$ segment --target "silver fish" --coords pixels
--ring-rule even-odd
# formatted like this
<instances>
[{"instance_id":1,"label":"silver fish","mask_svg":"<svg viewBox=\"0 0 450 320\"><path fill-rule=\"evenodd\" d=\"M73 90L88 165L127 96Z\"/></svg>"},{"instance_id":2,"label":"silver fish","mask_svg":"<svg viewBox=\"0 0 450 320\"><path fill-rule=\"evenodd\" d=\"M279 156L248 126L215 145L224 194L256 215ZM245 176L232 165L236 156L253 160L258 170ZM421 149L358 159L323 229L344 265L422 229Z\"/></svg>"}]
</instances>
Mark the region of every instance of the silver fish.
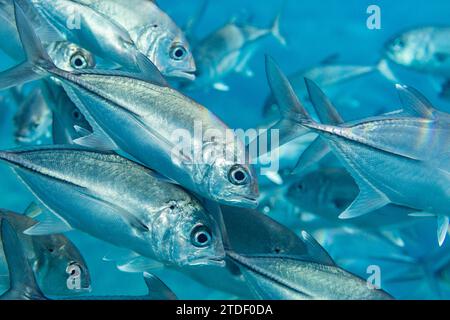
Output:
<instances>
[{"instance_id":1,"label":"silver fish","mask_svg":"<svg viewBox=\"0 0 450 320\"><path fill-rule=\"evenodd\" d=\"M43 81L42 88L47 101L49 102L49 106L52 112L52 136L54 144L74 144L74 140L83 137L76 129L92 133L93 130L81 112L68 97L62 86L52 83L49 81Z\"/></svg>"},{"instance_id":2,"label":"silver fish","mask_svg":"<svg viewBox=\"0 0 450 320\"><path fill-rule=\"evenodd\" d=\"M233 207L222 206L223 218L227 236L228 245L236 252L244 254L277 254L281 255L285 254L299 256L307 254L307 247L303 240L290 230L269 217L255 210L245 209ZM255 299L255 295L245 282L241 273L235 263L231 259L226 259L226 267L208 266L195 266L184 268L182 271L201 283L209 287L233 294L240 298Z\"/></svg>"},{"instance_id":3,"label":"silver fish","mask_svg":"<svg viewBox=\"0 0 450 320\"><path fill-rule=\"evenodd\" d=\"M387 293L379 289L370 289L366 281L336 266L324 249L307 233L303 231L302 236L308 242L310 252L305 257L297 257L282 255L241 255L231 251L227 252L227 256L238 264L249 284L260 298L265 299L311 300L378 300L393 299Z\"/></svg>"},{"instance_id":4,"label":"silver fish","mask_svg":"<svg viewBox=\"0 0 450 320\"><path fill-rule=\"evenodd\" d=\"M448 40L450 33L450 27L444 27L430 26L409 30L396 36L385 44L385 54L390 60L400 65L422 72L434 75L442 76L448 79L450 76L450 45Z\"/></svg>"},{"instance_id":5,"label":"silver fish","mask_svg":"<svg viewBox=\"0 0 450 320\"><path fill-rule=\"evenodd\" d=\"M297 177L296 176L295 182L290 185L285 195L287 200L302 212L308 212L323 218L330 223L330 227L356 226L365 230L377 229L389 226L398 226L407 223L413 219L407 215L413 213L413 209L403 207L394 205L389 205L374 211L369 215L359 217L345 221L338 218L338 215L349 206L359 193L358 186L354 181L351 175L343 168L322 168ZM317 222L318 227L326 227L322 219L322 223ZM311 223L305 223L308 231L312 231L309 227Z\"/></svg>"},{"instance_id":6,"label":"silver fish","mask_svg":"<svg viewBox=\"0 0 450 320\"><path fill-rule=\"evenodd\" d=\"M17 22L23 43L30 55L28 64L36 63L34 67L41 76L45 73L61 81L70 98L80 110L94 129L94 133L76 140L77 144L101 149L114 150L121 149L146 165L187 188L203 196L225 204L256 207L257 203L258 191L256 175L252 167L246 163L244 146L231 131L233 139L229 138L230 129L218 118L201 105L169 87L155 66L145 56L139 63L143 71L142 76L118 71L93 71L69 73L53 65L35 36L20 7L16 7ZM184 132L180 143L180 136L173 135L181 130ZM0 78L0 88L4 81Z\"/></svg>"},{"instance_id":7,"label":"silver fish","mask_svg":"<svg viewBox=\"0 0 450 320\"><path fill-rule=\"evenodd\" d=\"M320 65L304 70L299 71L287 77L288 78L295 92L298 97L307 97L307 90L305 90L304 82L304 78L308 78L317 83L322 88L329 87L367 75L377 70L375 67L358 65L349 65L333 63L328 62L328 58ZM270 118L274 116L279 116L279 109L274 98L271 94L266 100L263 109L263 114L266 118Z\"/></svg>"},{"instance_id":8,"label":"silver fish","mask_svg":"<svg viewBox=\"0 0 450 320\"><path fill-rule=\"evenodd\" d=\"M18 143L27 144L32 143L44 137L49 131L49 127L52 121L51 112L42 91L40 87L36 87L29 93L21 103L14 117L15 133L15 138Z\"/></svg>"},{"instance_id":9,"label":"silver fish","mask_svg":"<svg viewBox=\"0 0 450 320\"><path fill-rule=\"evenodd\" d=\"M253 75L247 65L255 53L262 40L269 36L274 36L281 44L285 45L286 41L281 34L279 29L280 15L278 15L274 21L272 27L268 29L263 29L250 25L231 22L217 30L196 44L194 50L194 55L197 64L196 81L187 85L187 89L197 89L212 86L217 90L228 91L229 87L223 81L225 77L234 72L243 73L249 76Z\"/></svg>"},{"instance_id":10,"label":"silver fish","mask_svg":"<svg viewBox=\"0 0 450 320\"><path fill-rule=\"evenodd\" d=\"M50 39L44 45L48 54L54 63L59 67L67 71L71 71L80 69L91 68L95 66L95 58L92 53L71 42L66 41L63 39L58 40L54 39ZM9 0L6 1L0 0L0 22L2 26L1 33L8 41L3 42L1 45L1 49L11 58L19 62L23 60L23 51L16 26L14 14L14 8L9 4L13 2Z\"/></svg>"},{"instance_id":11,"label":"silver fish","mask_svg":"<svg viewBox=\"0 0 450 320\"><path fill-rule=\"evenodd\" d=\"M219 263L223 258L223 249L217 225L197 200L178 186L162 181L150 170L113 153L102 153L70 147L49 146L12 152L0 152L0 159L12 167L22 180L47 208L51 210L55 215L25 231L26 234L34 235L68 231L74 228L115 245L129 249L141 255L164 263L177 265Z\"/></svg>"},{"instance_id":12,"label":"silver fish","mask_svg":"<svg viewBox=\"0 0 450 320\"><path fill-rule=\"evenodd\" d=\"M407 116L401 114L376 117L352 123L337 125L320 124L312 120L295 95L286 78L272 60L268 59L267 63L269 77L283 107L287 119L296 119L291 122L299 124L303 127L318 133L331 149L355 180L359 188L359 195L339 217L346 218L357 217L392 203L412 208L418 211L427 212L438 216L438 236L440 245L444 241L449 222L450 176L450 137L450 115L435 110L427 100L414 89L401 86L397 88L405 110L411 114ZM331 102L312 81L306 80L311 99L318 113L324 114L324 118L333 113L332 118L340 118ZM427 196L422 196L425 191Z\"/></svg>"},{"instance_id":13,"label":"silver fish","mask_svg":"<svg viewBox=\"0 0 450 320\"><path fill-rule=\"evenodd\" d=\"M90 290L91 281L89 271L86 262L74 244L65 236L60 234L56 234L43 236L29 236L22 233L38 223L27 215L22 215L7 211L0 211L0 220L7 220L14 228L18 232L18 236L29 260L40 288L45 294L50 295L66 296L79 294ZM72 290L67 287L67 280L69 276L68 268L75 268L79 269L80 289L75 288ZM2 264L4 257L0 256L0 264ZM29 208L35 207L31 205Z\"/></svg>"},{"instance_id":14,"label":"silver fish","mask_svg":"<svg viewBox=\"0 0 450 320\"><path fill-rule=\"evenodd\" d=\"M46 298L40 289L37 283L32 269L26 255L26 252L18 236L18 233L7 219L1 219L1 239L3 244L3 248L8 266L10 282L10 286L8 290L0 296L0 300L46 300Z\"/></svg>"},{"instance_id":15,"label":"silver fish","mask_svg":"<svg viewBox=\"0 0 450 320\"><path fill-rule=\"evenodd\" d=\"M129 33L137 48L144 54L156 65L163 75L171 77L185 78L189 80L194 80L196 68L195 62L189 44L181 30L170 17L157 6L154 1L142 0L132 0L128 1L120 0L111 0L107 1L97 0L78 0L80 2L112 19L126 29Z\"/></svg>"}]
</instances>

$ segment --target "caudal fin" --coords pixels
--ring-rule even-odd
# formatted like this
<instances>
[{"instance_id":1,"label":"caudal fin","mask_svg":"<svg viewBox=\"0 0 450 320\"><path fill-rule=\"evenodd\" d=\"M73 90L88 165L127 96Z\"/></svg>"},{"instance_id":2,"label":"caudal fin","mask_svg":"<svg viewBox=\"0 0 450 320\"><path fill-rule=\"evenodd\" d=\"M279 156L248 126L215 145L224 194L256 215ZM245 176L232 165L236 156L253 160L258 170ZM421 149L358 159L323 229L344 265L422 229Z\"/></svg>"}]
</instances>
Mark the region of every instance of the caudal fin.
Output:
<instances>
[{"instance_id":1,"label":"caudal fin","mask_svg":"<svg viewBox=\"0 0 450 320\"><path fill-rule=\"evenodd\" d=\"M273 25L272 23L271 33L278 42L284 46L288 45L287 44L287 42L284 36L281 34L280 25L282 10L280 10L280 11L274 20ZM283 6L284 8L284 4L283 2Z\"/></svg>"},{"instance_id":2,"label":"caudal fin","mask_svg":"<svg viewBox=\"0 0 450 320\"><path fill-rule=\"evenodd\" d=\"M299 100L289 81L274 60L270 56L266 56L265 62L267 79L276 103L279 107L281 115L280 120L261 134L255 139L249 142L246 148L251 148L251 145L257 143L258 147L263 140L272 142L263 150L258 151L258 158L269 152L303 135L307 134L309 130L300 126L301 122L309 122L311 118L307 111ZM276 132L278 133L278 143L273 145L272 135Z\"/></svg>"},{"instance_id":3,"label":"caudal fin","mask_svg":"<svg viewBox=\"0 0 450 320\"><path fill-rule=\"evenodd\" d=\"M0 299L11 300L39 300L46 299L37 284L34 274L27 257L26 256L25 251L16 231L6 218L1 220L1 239L3 244L3 248L9 272L10 285L10 289L2 295L1 294Z\"/></svg>"},{"instance_id":4,"label":"caudal fin","mask_svg":"<svg viewBox=\"0 0 450 320\"><path fill-rule=\"evenodd\" d=\"M14 0L14 5L15 19L21 42L24 49L27 61L22 63L17 66L0 73L0 90L6 89L45 77L49 68L54 67L53 63L46 52L28 20L25 12L32 12L29 10L35 10L27 0Z\"/></svg>"}]
</instances>

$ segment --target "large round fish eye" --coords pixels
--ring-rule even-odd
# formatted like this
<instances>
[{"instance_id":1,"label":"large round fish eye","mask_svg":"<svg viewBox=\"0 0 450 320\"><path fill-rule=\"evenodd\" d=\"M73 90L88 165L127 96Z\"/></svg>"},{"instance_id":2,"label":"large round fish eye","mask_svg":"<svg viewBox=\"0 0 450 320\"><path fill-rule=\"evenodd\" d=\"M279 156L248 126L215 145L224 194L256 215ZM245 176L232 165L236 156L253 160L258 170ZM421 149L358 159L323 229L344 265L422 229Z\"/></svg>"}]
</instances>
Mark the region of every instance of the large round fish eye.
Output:
<instances>
[{"instance_id":1,"label":"large round fish eye","mask_svg":"<svg viewBox=\"0 0 450 320\"><path fill-rule=\"evenodd\" d=\"M71 66L75 69L85 69L88 65L87 59L81 54L78 52L71 56L70 61Z\"/></svg>"},{"instance_id":2,"label":"large round fish eye","mask_svg":"<svg viewBox=\"0 0 450 320\"><path fill-rule=\"evenodd\" d=\"M249 174L245 168L239 165L235 165L230 169L228 174L228 178L231 183L235 185L242 185L247 183L249 178Z\"/></svg>"},{"instance_id":3,"label":"large round fish eye","mask_svg":"<svg viewBox=\"0 0 450 320\"><path fill-rule=\"evenodd\" d=\"M183 46L179 45L174 45L170 50L170 55L172 59L176 60L180 60L184 59L187 54L187 51Z\"/></svg>"},{"instance_id":4,"label":"large round fish eye","mask_svg":"<svg viewBox=\"0 0 450 320\"><path fill-rule=\"evenodd\" d=\"M191 242L194 246L199 247L204 247L208 246L211 242L212 238L211 233L207 227L202 225L195 226L191 233Z\"/></svg>"}]
</instances>

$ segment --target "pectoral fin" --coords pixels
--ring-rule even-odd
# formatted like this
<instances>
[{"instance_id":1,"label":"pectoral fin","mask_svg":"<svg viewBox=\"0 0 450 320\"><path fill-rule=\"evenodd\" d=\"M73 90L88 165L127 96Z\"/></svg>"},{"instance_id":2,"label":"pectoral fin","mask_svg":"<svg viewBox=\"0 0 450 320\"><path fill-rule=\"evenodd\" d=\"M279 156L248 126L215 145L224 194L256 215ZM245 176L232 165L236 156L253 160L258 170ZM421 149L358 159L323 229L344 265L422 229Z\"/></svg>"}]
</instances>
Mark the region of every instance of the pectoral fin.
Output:
<instances>
[{"instance_id":1,"label":"pectoral fin","mask_svg":"<svg viewBox=\"0 0 450 320\"><path fill-rule=\"evenodd\" d=\"M152 259L141 256L132 259L131 260L120 263L117 264L117 268L121 271L128 273L141 273L146 271L157 270L163 268L163 264Z\"/></svg>"},{"instance_id":2,"label":"pectoral fin","mask_svg":"<svg viewBox=\"0 0 450 320\"><path fill-rule=\"evenodd\" d=\"M23 232L24 234L34 236L46 235L64 233L73 230L69 223L61 218L53 214L47 213L45 218L38 222L38 223L27 229Z\"/></svg>"},{"instance_id":3,"label":"pectoral fin","mask_svg":"<svg viewBox=\"0 0 450 320\"><path fill-rule=\"evenodd\" d=\"M93 128L93 133L87 136L79 138L74 140L74 143L85 147L97 149L105 151L114 150L118 150L119 148L115 143L104 131L97 123L90 114L88 110L85 105L74 91L70 86L63 84L63 86L69 97L72 101L78 108L85 117L90 126Z\"/></svg>"},{"instance_id":4,"label":"pectoral fin","mask_svg":"<svg viewBox=\"0 0 450 320\"><path fill-rule=\"evenodd\" d=\"M437 218L437 225L438 225L437 229L437 233L439 246L442 246L445 240L446 236L448 232L449 224L449 217L444 215L438 215Z\"/></svg>"}]
</instances>

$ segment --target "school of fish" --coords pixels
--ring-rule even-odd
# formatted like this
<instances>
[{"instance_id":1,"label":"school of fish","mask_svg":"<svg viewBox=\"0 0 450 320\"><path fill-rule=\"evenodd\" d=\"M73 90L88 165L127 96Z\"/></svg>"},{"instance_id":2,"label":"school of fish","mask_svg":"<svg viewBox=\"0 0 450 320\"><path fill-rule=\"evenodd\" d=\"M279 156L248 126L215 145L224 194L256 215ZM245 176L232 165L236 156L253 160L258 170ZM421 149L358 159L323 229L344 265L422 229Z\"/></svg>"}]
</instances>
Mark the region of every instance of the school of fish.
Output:
<instances>
[{"instance_id":1,"label":"school of fish","mask_svg":"<svg viewBox=\"0 0 450 320\"><path fill-rule=\"evenodd\" d=\"M0 0L0 38L0 59L11 61L0 72L0 114L12 109L12 144L0 147L0 163L28 193L12 208L5 207L8 199L0 197L0 300L80 299L85 300L171 300L190 297L188 291L170 289L172 271L230 299L307 300L384 300L422 297L416 289L408 296L399 285L426 286L432 298L450 298L449 222L450 218L450 114L431 103L419 90L404 84L393 70L400 66L425 76L444 79L436 89L441 100L450 97L450 27L422 26L388 38L377 63L343 64L335 54L305 69L284 71L263 44L273 40L279 50L290 50L290 38L283 33L283 16L289 1L281 0L278 11L264 27L236 16L200 38L197 31L213 2L205 0L182 28L152 0ZM264 64L270 95L263 96L262 119L253 136L243 137L222 119L225 112L204 104L198 95L232 94L236 88L226 82L234 73L242 83L255 78L251 61ZM113 264L121 276L137 273L146 290L146 294L95 295L97 269L89 269L88 246L79 246L72 236L74 231L110 246L112 251L96 260ZM341 85L367 80L377 74L398 94L399 107L375 109L369 116L346 120L346 103L337 102ZM277 166L266 171L263 167L268 159ZM205 293L204 300L215 297Z\"/></svg>"}]
</instances>

